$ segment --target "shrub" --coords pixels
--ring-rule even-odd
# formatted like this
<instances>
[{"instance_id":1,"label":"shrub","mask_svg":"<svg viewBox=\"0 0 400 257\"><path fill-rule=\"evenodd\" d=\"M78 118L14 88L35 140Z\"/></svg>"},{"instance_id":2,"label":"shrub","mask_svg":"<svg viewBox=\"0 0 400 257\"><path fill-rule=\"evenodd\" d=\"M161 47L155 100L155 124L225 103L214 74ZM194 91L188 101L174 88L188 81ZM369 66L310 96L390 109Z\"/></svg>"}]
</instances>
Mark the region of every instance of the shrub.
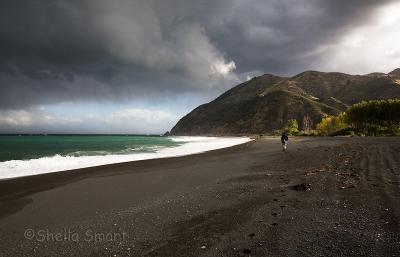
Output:
<instances>
[{"instance_id":1,"label":"shrub","mask_svg":"<svg viewBox=\"0 0 400 257\"><path fill-rule=\"evenodd\" d=\"M366 129L371 132L375 132L383 127L391 127L395 129L400 126L400 99L391 99L387 100L378 100L364 101L359 103L352 106L347 110L346 121L354 127Z\"/></svg>"},{"instance_id":2,"label":"shrub","mask_svg":"<svg viewBox=\"0 0 400 257\"><path fill-rule=\"evenodd\" d=\"M364 101L350 107L346 112L336 116L331 116L323 118L317 126L316 130L319 135L354 135L354 134L362 136L369 135L367 136L386 135L400 135L400 99L392 99L390 100L380 100Z\"/></svg>"},{"instance_id":3,"label":"shrub","mask_svg":"<svg viewBox=\"0 0 400 257\"><path fill-rule=\"evenodd\" d=\"M355 132L351 129L353 128L345 128L345 129L337 131L331 134L331 136L354 136L355 134Z\"/></svg>"},{"instance_id":4,"label":"shrub","mask_svg":"<svg viewBox=\"0 0 400 257\"><path fill-rule=\"evenodd\" d=\"M316 130L319 135L324 135L324 136L328 135L332 135L339 131L344 131L348 126L345 122L345 113L342 113L337 116L330 116L323 118L319 124L317 124Z\"/></svg>"},{"instance_id":5,"label":"shrub","mask_svg":"<svg viewBox=\"0 0 400 257\"><path fill-rule=\"evenodd\" d=\"M299 134L298 125L298 123L296 119L292 119L288 120L284 128L285 132L289 135L295 135Z\"/></svg>"}]
</instances>

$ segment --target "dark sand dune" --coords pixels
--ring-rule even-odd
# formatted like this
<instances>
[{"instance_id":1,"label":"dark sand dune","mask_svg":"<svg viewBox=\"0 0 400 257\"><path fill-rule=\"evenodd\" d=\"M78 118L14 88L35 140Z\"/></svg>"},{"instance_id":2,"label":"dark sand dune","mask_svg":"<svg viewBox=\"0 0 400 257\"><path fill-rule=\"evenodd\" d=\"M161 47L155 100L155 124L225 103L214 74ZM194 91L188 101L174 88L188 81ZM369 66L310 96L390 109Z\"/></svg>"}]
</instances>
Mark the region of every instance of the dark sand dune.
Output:
<instances>
[{"instance_id":1,"label":"dark sand dune","mask_svg":"<svg viewBox=\"0 0 400 257\"><path fill-rule=\"evenodd\" d=\"M269 138L226 149L184 157L126 163L5 181L0 181L0 256L223 256L400 256L400 138L301 138L290 141L289 151L283 154L278 138ZM100 236L95 241L94 232Z\"/></svg>"}]
</instances>

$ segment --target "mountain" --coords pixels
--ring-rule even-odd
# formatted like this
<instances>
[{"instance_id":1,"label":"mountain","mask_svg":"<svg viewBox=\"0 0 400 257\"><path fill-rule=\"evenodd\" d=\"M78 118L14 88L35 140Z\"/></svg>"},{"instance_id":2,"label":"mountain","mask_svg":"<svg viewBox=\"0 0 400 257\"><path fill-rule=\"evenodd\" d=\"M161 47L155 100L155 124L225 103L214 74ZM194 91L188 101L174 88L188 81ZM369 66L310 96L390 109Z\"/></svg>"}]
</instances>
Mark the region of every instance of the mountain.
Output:
<instances>
[{"instance_id":1,"label":"mountain","mask_svg":"<svg viewBox=\"0 0 400 257\"><path fill-rule=\"evenodd\" d=\"M400 76L400 68L398 68L392 71L393 72L388 73L388 75L395 76Z\"/></svg>"},{"instance_id":2,"label":"mountain","mask_svg":"<svg viewBox=\"0 0 400 257\"><path fill-rule=\"evenodd\" d=\"M400 68L388 74L374 73L363 75L352 75L335 72L306 71L292 77L281 77L268 74L256 77L233 88L224 93L209 103L201 105L181 119L171 130L171 135L242 135L266 133L281 129L289 119L296 119L301 129L306 130L313 129L325 115L335 115L345 110L351 105L363 100L400 98L400 83L398 76Z\"/></svg>"}]
</instances>

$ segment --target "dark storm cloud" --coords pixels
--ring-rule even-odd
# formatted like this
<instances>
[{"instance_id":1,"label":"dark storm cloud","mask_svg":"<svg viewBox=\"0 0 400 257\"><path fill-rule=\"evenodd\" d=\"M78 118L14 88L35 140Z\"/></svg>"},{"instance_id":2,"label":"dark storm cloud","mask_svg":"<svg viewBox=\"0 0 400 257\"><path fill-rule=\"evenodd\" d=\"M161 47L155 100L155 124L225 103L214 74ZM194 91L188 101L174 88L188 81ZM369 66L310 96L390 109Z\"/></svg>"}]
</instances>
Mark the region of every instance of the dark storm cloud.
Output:
<instances>
[{"instance_id":1,"label":"dark storm cloud","mask_svg":"<svg viewBox=\"0 0 400 257\"><path fill-rule=\"evenodd\" d=\"M22 108L33 105L71 101L149 97L192 91L206 92L219 92L236 83L247 73L264 72L288 74L305 69L321 59L323 55L313 52L317 47L336 41L339 36L351 28L363 23L375 9L389 1L354 0L350 1L306 0L245 0L195 1L171 0L167 1L93 0L71 1L47 0L24 1L20 0L3 0L0 4L0 109ZM236 63L236 71L232 73L234 66L232 60Z\"/></svg>"},{"instance_id":2,"label":"dark storm cloud","mask_svg":"<svg viewBox=\"0 0 400 257\"><path fill-rule=\"evenodd\" d=\"M349 30L366 22L377 8L393 1L365 0L292 0L266 1L250 0L248 1L236 1L224 12L220 16L216 15L213 23L207 23L209 35L219 48L226 52L227 56L235 60L239 72L245 72L256 70L287 75L299 72L312 66L313 62L317 62L324 56L318 56L313 50L326 44L334 43Z\"/></svg>"}]
</instances>

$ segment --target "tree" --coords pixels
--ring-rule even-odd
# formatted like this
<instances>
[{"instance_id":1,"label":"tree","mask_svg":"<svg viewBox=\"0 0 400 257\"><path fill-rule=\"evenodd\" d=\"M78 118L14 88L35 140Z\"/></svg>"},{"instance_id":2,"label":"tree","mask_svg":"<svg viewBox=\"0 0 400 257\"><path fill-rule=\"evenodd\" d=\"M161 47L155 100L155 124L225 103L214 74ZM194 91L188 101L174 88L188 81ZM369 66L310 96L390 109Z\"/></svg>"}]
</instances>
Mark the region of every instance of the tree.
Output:
<instances>
[{"instance_id":1,"label":"tree","mask_svg":"<svg viewBox=\"0 0 400 257\"><path fill-rule=\"evenodd\" d=\"M338 131L346 129L348 126L345 121L346 119L346 113L342 113L337 116L330 116L323 118L319 124L317 124L316 130L319 135L331 135Z\"/></svg>"},{"instance_id":2,"label":"tree","mask_svg":"<svg viewBox=\"0 0 400 257\"><path fill-rule=\"evenodd\" d=\"M341 134L355 130L358 133L374 135L385 134L396 134L400 133L400 99L391 99L389 100L379 100L363 101L352 106L345 112L337 116L331 116L323 118L321 122L317 126L316 130L319 135L324 135Z\"/></svg>"},{"instance_id":3,"label":"tree","mask_svg":"<svg viewBox=\"0 0 400 257\"><path fill-rule=\"evenodd\" d=\"M400 125L400 99L391 99L387 100L378 100L364 101L354 105L350 107L347 111L346 118L348 123L357 128L362 128L367 129L379 127L387 127L398 128Z\"/></svg>"},{"instance_id":4,"label":"tree","mask_svg":"<svg viewBox=\"0 0 400 257\"><path fill-rule=\"evenodd\" d=\"M290 119L290 121L289 119L284 127L284 130L290 135L292 135L298 133L299 133L298 127L298 123L296 119Z\"/></svg>"}]
</instances>

